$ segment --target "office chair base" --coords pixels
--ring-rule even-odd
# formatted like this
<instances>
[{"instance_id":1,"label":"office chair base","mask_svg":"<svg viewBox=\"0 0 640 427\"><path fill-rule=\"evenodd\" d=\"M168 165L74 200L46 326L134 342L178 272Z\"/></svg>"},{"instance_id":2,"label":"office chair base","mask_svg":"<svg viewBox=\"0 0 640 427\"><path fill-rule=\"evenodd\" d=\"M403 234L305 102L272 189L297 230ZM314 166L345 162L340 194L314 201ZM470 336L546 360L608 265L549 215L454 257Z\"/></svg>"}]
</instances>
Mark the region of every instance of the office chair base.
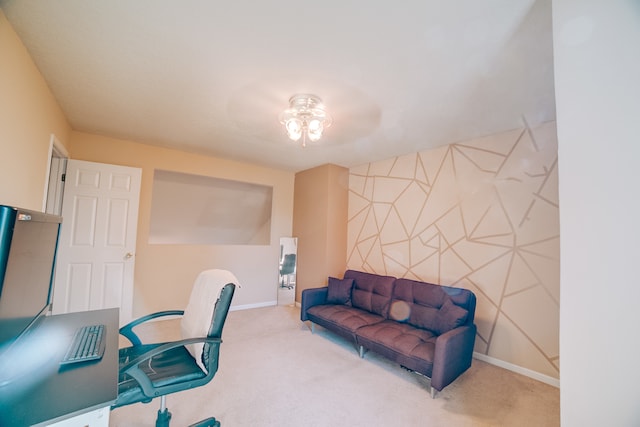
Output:
<instances>
[{"instance_id":1,"label":"office chair base","mask_svg":"<svg viewBox=\"0 0 640 427\"><path fill-rule=\"evenodd\" d=\"M170 424L171 414L168 410L168 409L164 408L164 410L158 410L158 415L156 421L156 427L169 427Z\"/></svg>"},{"instance_id":2,"label":"office chair base","mask_svg":"<svg viewBox=\"0 0 640 427\"><path fill-rule=\"evenodd\" d=\"M188 427L219 427L221 426L220 422L215 419L215 418L211 417L194 424L193 424Z\"/></svg>"},{"instance_id":3,"label":"office chair base","mask_svg":"<svg viewBox=\"0 0 640 427\"><path fill-rule=\"evenodd\" d=\"M163 410L158 410L158 415L156 421L156 427L170 427L171 413L166 408ZM211 417L193 424L188 427L221 427L221 423L214 418L215 417Z\"/></svg>"}]
</instances>

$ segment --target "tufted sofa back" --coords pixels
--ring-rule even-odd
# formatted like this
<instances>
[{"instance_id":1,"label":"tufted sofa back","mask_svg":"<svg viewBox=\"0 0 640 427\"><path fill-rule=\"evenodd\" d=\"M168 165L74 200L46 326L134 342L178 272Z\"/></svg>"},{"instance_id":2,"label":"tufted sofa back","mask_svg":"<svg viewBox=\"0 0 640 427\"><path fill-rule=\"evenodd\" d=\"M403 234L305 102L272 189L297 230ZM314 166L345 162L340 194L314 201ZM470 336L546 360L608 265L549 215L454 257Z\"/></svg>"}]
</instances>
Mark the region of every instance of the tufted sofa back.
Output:
<instances>
[{"instance_id":1,"label":"tufted sofa back","mask_svg":"<svg viewBox=\"0 0 640 427\"><path fill-rule=\"evenodd\" d=\"M461 325L469 325L473 324L475 312L476 300L475 296L470 290L420 282L408 279L396 279L394 286L389 314L389 318L403 322L441 334Z\"/></svg>"},{"instance_id":2,"label":"tufted sofa back","mask_svg":"<svg viewBox=\"0 0 640 427\"><path fill-rule=\"evenodd\" d=\"M386 318L388 316L394 284L395 278L390 276L385 276L352 270L347 270L344 275L344 279L353 279L354 283L352 288L351 299L352 306L358 308L380 315Z\"/></svg>"},{"instance_id":3,"label":"tufted sofa back","mask_svg":"<svg viewBox=\"0 0 640 427\"><path fill-rule=\"evenodd\" d=\"M432 331L439 335L462 325L472 325L474 321L476 298L472 292L466 289L437 285L403 278L397 279L391 276L385 276L353 270L347 270L344 275L344 279L354 280L351 290L351 305L389 319L410 324L414 326Z\"/></svg>"}]
</instances>

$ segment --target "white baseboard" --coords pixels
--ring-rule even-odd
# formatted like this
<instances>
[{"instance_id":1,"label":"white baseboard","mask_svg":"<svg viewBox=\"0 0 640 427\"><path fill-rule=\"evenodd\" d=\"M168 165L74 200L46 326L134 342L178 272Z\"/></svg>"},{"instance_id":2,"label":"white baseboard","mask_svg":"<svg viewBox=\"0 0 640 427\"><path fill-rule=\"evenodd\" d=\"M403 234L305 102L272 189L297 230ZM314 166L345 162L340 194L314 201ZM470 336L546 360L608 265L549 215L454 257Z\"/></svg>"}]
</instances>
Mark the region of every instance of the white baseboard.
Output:
<instances>
[{"instance_id":1,"label":"white baseboard","mask_svg":"<svg viewBox=\"0 0 640 427\"><path fill-rule=\"evenodd\" d=\"M232 305L229 309L229 311L235 311L272 306L277 305L277 301L272 301L268 302L264 302L253 304L242 305L234 306ZM149 320L149 322L153 322L167 320L180 317L179 314L175 316L169 316L154 318Z\"/></svg>"},{"instance_id":2,"label":"white baseboard","mask_svg":"<svg viewBox=\"0 0 640 427\"><path fill-rule=\"evenodd\" d=\"M229 309L229 311L234 311L265 307L277 305L277 301L269 301L265 302L262 302L253 304L239 305L234 306L232 305Z\"/></svg>"},{"instance_id":3,"label":"white baseboard","mask_svg":"<svg viewBox=\"0 0 640 427\"><path fill-rule=\"evenodd\" d=\"M477 359L488 363L514 372L531 378L536 380L558 388L560 387L560 383L559 379L539 373L535 371L516 365L492 357L487 355L476 352L474 352L473 357Z\"/></svg>"}]
</instances>

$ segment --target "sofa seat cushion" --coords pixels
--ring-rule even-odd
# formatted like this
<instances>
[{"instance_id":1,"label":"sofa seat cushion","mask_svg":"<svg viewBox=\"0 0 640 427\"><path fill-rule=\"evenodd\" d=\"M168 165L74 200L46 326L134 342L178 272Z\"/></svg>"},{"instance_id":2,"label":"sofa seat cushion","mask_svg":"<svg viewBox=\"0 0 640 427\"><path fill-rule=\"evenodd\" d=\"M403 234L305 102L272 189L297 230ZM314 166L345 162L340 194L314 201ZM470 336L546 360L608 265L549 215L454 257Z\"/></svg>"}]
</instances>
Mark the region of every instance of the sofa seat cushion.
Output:
<instances>
[{"instance_id":1,"label":"sofa seat cushion","mask_svg":"<svg viewBox=\"0 0 640 427\"><path fill-rule=\"evenodd\" d=\"M341 335L350 338L355 338L354 334L356 330L364 326L375 324L384 320L381 316L356 308L350 306L335 304L328 304L314 306L308 309L307 313L309 320Z\"/></svg>"},{"instance_id":2,"label":"sofa seat cushion","mask_svg":"<svg viewBox=\"0 0 640 427\"><path fill-rule=\"evenodd\" d=\"M401 323L391 320L387 320L357 329L356 343L406 367L427 376L431 377L437 335L428 330L418 328L406 323Z\"/></svg>"}]
</instances>

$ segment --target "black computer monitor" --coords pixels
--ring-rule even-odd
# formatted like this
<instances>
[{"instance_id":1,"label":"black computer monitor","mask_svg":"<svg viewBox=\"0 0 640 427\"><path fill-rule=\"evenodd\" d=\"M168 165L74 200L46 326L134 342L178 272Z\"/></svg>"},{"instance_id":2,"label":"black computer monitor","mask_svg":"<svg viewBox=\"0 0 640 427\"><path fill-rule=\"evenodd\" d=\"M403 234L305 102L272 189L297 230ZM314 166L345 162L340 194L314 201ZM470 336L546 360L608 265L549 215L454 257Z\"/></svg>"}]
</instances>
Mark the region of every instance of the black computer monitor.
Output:
<instances>
[{"instance_id":1,"label":"black computer monitor","mask_svg":"<svg viewBox=\"0 0 640 427\"><path fill-rule=\"evenodd\" d=\"M55 262L59 232L62 219L60 216L46 214L8 206L0 205L0 353L37 323L39 319L47 313L51 305Z\"/></svg>"}]
</instances>

